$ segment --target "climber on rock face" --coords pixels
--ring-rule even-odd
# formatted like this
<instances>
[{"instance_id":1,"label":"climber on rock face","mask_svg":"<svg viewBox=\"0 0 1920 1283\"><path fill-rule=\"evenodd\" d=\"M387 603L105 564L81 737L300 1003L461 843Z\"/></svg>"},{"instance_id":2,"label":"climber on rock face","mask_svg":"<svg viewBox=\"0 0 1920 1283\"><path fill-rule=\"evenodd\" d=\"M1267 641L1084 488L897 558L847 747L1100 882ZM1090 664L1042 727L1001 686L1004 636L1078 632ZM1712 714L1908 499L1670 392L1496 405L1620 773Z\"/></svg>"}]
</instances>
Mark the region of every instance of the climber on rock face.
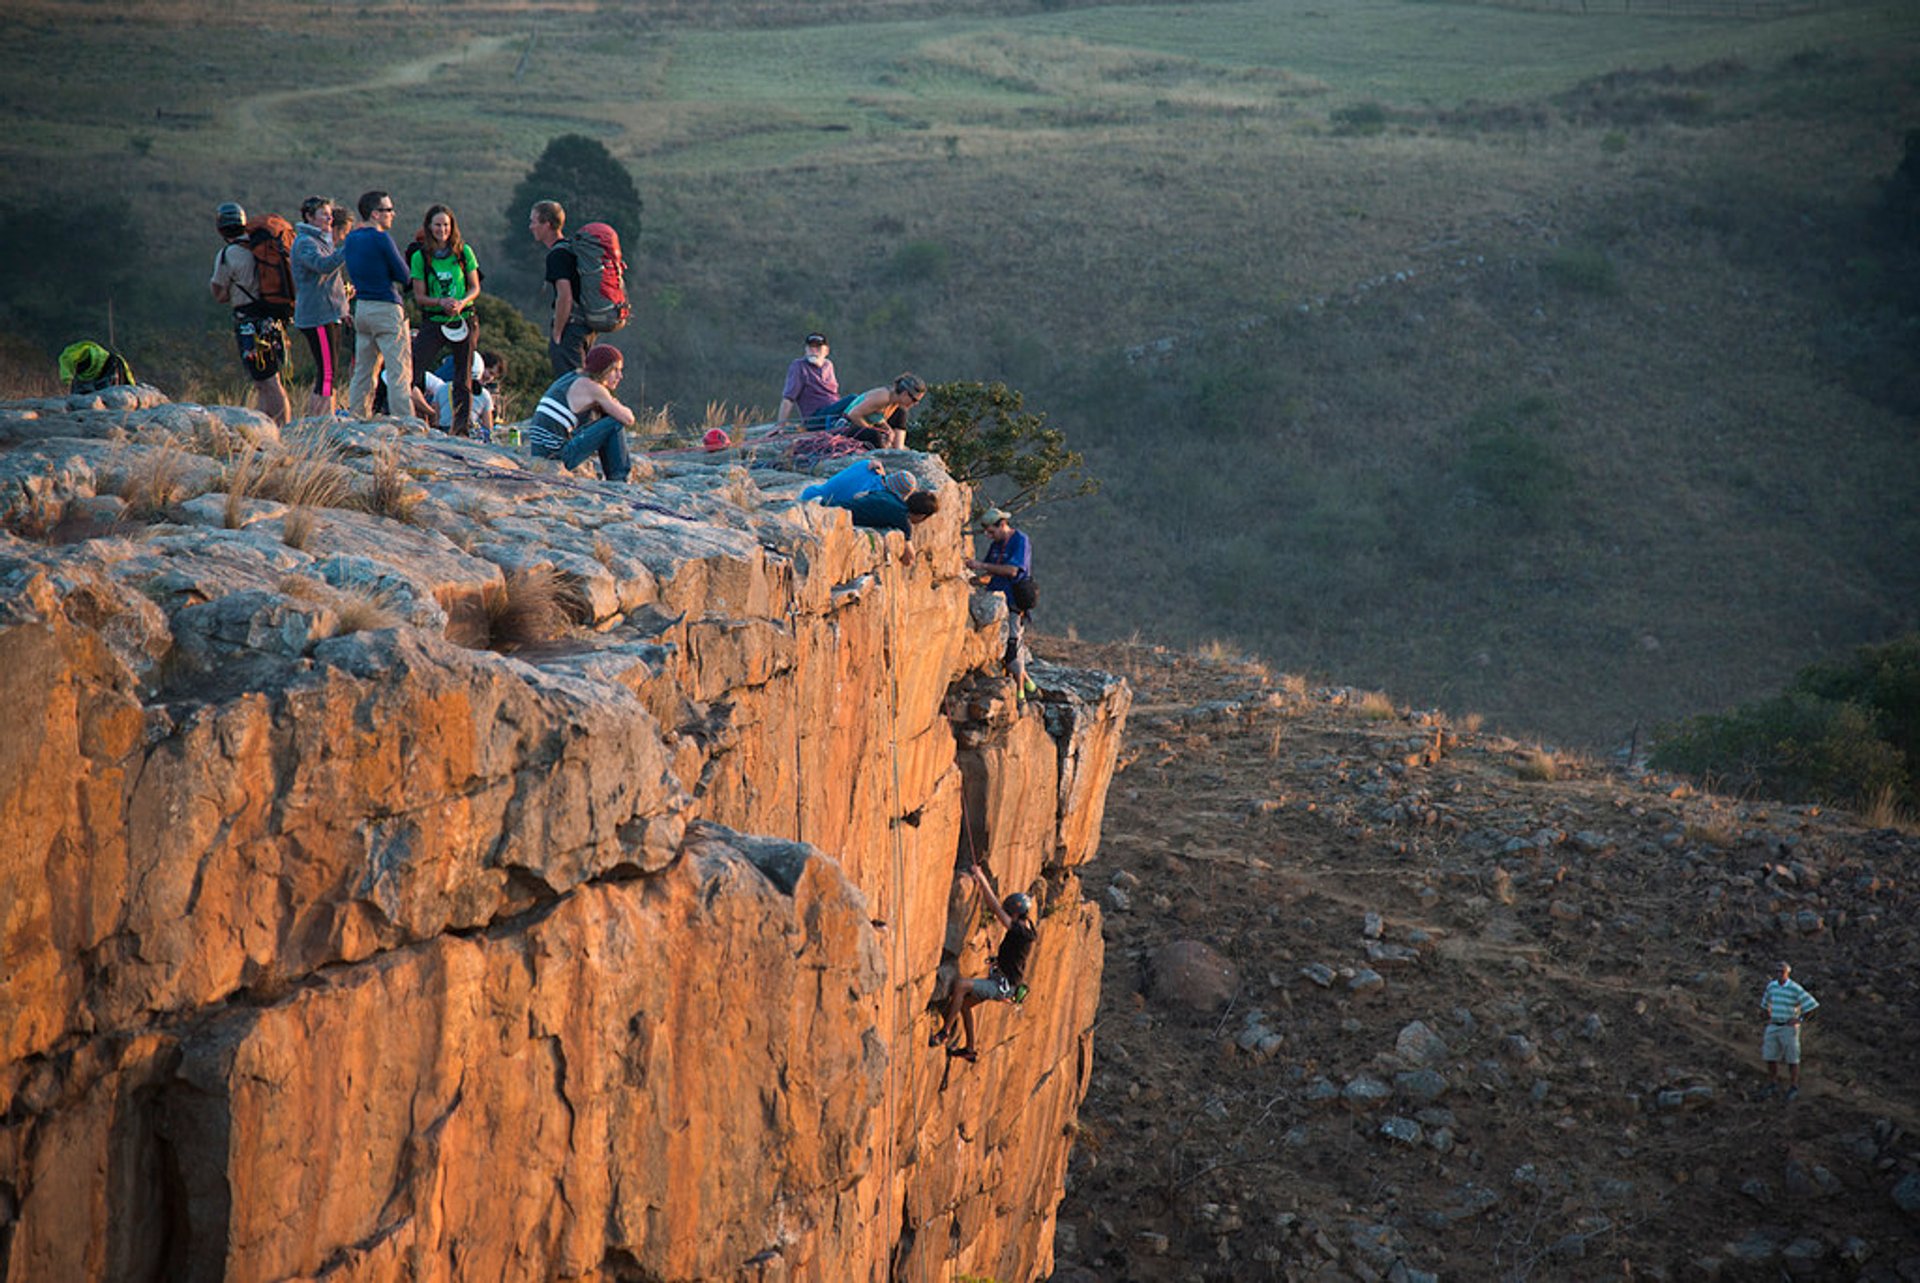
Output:
<instances>
[{"instance_id":1,"label":"climber on rock face","mask_svg":"<svg viewBox=\"0 0 1920 1283\"><path fill-rule=\"evenodd\" d=\"M929 1039L929 1047L949 1043L948 1054L970 1062L977 1060L972 1009L981 1002L996 1001L1018 1002L1025 996L1024 969L1037 935L1032 919L1031 897L1021 893L1009 895L1003 905L977 864L968 868L1006 934L987 977L976 979L957 978L942 1021ZM964 1044L958 1048L950 1046L956 1022L964 1029Z\"/></svg>"}]
</instances>

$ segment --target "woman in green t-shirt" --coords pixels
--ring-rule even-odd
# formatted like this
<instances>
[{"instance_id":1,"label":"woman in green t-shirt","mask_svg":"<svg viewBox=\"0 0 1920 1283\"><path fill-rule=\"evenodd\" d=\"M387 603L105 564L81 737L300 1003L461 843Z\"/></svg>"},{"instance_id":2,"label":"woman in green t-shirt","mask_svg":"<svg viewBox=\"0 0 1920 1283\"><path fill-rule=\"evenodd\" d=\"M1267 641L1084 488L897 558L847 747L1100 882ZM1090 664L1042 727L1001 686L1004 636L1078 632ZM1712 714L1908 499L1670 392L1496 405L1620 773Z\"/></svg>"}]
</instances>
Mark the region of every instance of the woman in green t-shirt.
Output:
<instances>
[{"instance_id":1,"label":"woman in green t-shirt","mask_svg":"<svg viewBox=\"0 0 1920 1283\"><path fill-rule=\"evenodd\" d=\"M481 291L481 276L473 250L463 242L453 212L443 204L429 206L416 243L408 256L414 298L424 315L412 351L414 385L424 390L424 379L448 347L454 352L452 379L452 434L470 436L472 409L471 363L478 339L473 305Z\"/></svg>"}]
</instances>

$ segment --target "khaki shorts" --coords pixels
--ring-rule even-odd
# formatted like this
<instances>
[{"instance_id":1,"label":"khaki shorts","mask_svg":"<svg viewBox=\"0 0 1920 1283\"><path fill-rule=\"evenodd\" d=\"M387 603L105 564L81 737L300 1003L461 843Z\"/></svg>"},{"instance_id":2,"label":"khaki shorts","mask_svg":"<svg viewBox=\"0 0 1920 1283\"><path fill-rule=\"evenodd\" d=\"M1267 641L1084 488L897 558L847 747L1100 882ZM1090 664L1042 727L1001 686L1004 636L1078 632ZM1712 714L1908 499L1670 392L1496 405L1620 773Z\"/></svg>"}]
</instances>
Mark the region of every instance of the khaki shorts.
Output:
<instances>
[{"instance_id":1,"label":"khaki shorts","mask_svg":"<svg viewBox=\"0 0 1920 1283\"><path fill-rule=\"evenodd\" d=\"M1799 1027L1793 1025L1769 1024L1763 1038L1763 1060L1767 1062L1783 1062L1789 1065L1799 1065L1801 1059Z\"/></svg>"}]
</instances>

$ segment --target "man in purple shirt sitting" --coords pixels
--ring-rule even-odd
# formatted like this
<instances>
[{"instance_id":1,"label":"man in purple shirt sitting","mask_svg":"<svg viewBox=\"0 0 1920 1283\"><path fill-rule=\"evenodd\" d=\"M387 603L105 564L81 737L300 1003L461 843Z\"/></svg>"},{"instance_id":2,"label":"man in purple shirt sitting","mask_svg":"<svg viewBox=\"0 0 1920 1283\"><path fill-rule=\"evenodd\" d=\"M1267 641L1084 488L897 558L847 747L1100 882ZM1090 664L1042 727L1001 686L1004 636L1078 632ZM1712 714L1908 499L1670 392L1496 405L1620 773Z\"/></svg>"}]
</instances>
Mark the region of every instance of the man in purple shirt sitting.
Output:
<instances>
[{"instance_id":1,"label":"man in purple shirt sitting","mask_svg":"<svg viewBox=\"0 0 1920 1283\"><path fill-rule=\"evenodd\" d=\"M355 294L352 303L355 350L348 403L351 414L360 419L370 418L374 378L384 364L389 406L409 407L412 378L409 328L403 304L402 288L410 288L411 274L389 232L396 214L390 194L376 190L363 194L358 203L362 225L350 233L343 244L348 277Z\"/></svg>"},{"instance_id":2,"label":"man in purple shirt sitting","mask_svg":"<svg viewBox=\"0 0 1920 1283\"><path fill-rule=\"evenodd\" d=\"M826 426L820 412L839 396L836 371L829 357L830 346L825 335L816 331L807 335L805 341L805 355L791 362L782 391L782 400L775 423L776 428L785 426L797 409L803 429L815 429Z\"/></svg>"}]
</instances>

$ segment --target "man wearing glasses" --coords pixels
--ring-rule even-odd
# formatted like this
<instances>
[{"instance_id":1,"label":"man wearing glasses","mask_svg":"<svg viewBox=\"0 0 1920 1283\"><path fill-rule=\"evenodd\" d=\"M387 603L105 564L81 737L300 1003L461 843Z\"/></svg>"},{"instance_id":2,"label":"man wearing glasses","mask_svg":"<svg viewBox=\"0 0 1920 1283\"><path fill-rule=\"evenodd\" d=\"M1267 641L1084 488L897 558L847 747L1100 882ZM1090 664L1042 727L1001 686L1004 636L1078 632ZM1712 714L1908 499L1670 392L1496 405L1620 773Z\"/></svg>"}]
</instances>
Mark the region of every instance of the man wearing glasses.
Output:
<instances>
[{"instance_id":1,"label":"man wearing glasses","mask_svg":"<svg viewBox=\"0 0 1920 1283\"><path fill-rule=\"evenodd\" d=\"M370 418L374 379L383 366L390 407L409 407L412 378L409 333L402 290L410 286L410 273L389 232L395 217L395 204L388 193L376 190L362 194L357 205L363 223L347 236L344 247L348 278L355 292L352 305L355 353L349 391L349 411L358 419Z\"/></svg>"}]
</instances>

